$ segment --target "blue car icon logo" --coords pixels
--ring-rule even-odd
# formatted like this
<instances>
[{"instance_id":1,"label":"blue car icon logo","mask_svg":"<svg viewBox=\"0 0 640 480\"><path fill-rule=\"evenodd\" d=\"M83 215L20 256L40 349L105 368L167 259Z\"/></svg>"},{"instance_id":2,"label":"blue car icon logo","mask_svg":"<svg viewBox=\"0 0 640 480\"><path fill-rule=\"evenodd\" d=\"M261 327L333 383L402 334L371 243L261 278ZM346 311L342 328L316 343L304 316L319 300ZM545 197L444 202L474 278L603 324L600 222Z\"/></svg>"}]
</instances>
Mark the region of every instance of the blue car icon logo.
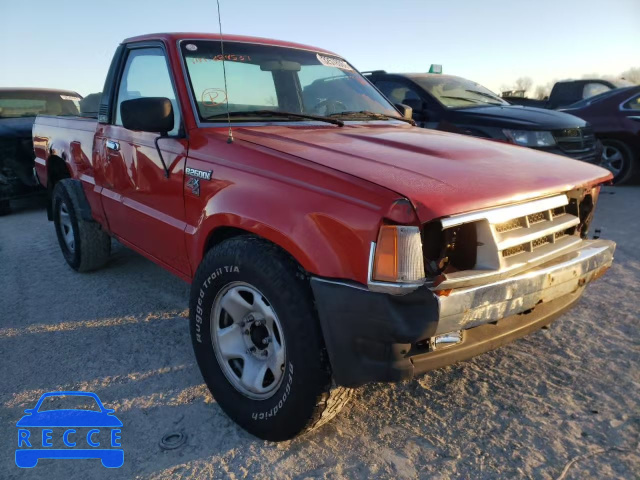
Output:
<instances>
[{"instance_id":1,"label":"blue car icon logo","mask_svg":"<svg viewBox=\"0 0 640 480\"><path fill-rule=\"evenodd\" d=\"M34 468L40 459L100 459L104 467L111 468L122 467L124 460L124 452L121 446L121 428L123 424L114 414L114 410L105 408L96 393L75 391L58 391L43 394L34 408L25 410L26 415L17 422L18 432L18 447L15 452L15 461L17 466L23 468ZM71 408L59 408L60 405L66 406Z\"/></svg>"}]
</instances>

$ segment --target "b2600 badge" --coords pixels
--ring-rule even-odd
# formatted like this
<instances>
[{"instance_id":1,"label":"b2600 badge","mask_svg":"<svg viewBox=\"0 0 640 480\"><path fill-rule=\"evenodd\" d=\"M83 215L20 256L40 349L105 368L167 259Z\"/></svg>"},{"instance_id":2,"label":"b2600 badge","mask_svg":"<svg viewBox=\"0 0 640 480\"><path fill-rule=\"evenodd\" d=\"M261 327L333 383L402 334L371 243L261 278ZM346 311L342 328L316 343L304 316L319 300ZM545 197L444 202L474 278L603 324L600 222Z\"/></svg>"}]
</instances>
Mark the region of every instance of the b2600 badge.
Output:
<instances>
[{"instance_id":1,"label":"b2600 badge","mask_svg":"<svg viewBox=\"0 0 640 480\"><path fill-rule=\"evenodd\" d=\"M188 166L185 170L186 175L206 180L211 180L212 174L212 170L207 171L195 169Z\"/></svg>"}]
</instances>

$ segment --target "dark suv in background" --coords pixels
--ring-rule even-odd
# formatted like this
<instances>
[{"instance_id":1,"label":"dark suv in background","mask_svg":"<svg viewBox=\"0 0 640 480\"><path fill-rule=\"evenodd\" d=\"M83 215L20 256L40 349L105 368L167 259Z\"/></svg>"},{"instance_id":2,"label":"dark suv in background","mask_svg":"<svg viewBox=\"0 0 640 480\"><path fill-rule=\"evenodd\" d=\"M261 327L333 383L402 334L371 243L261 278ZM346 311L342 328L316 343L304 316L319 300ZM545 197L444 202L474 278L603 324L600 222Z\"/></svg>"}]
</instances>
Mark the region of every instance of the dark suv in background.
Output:
<instances>
[{"instance_id":1,"label":"dark suv in background","mask_svg":"<svg viewBox=\"0 0 640 480\"><path fill-rule=\"evenodd\" d=\"M632 86L630 82L623 80L587 79L582 79L578 80L567 80L556 82L547 98L541 100L524 97L524 90L520 91L523 95L519 96L509 95L511 92L503 92L502 98L512 104L549 109L559 109L590 98L605 92L620 88Z\"/></svg>"},{"instance_id":2,"label":"dark suv in background","mask_svg":"<svg viewBox=\"0 0 640 480\"><path fill-rule=\"evenodd\" d=\"M405 104L413 108L413 118L419 126L507 142L596 164L601 163L602 145L596 138L590 125L584 120L569 114L550 110L512 105L477 83L457 76L437 74L389 74L383 71L364 72L369 80L395 104Z\"/></svg>"},{"instance_id":3,"label":"dark suv in background","mask_svg":"<svg viewBox=\"0 0 640 480\"><path fill-rule=\"evenodd\" d=\"M80 115L80 101L82 97L74 91L27 88L0 88L0 215L8 214L10 210L10 200L38 193L41 189L34 175L34 154L32 138L32 129L36 116L40 114L59 115Z\"/></svg>"}]
</instances>

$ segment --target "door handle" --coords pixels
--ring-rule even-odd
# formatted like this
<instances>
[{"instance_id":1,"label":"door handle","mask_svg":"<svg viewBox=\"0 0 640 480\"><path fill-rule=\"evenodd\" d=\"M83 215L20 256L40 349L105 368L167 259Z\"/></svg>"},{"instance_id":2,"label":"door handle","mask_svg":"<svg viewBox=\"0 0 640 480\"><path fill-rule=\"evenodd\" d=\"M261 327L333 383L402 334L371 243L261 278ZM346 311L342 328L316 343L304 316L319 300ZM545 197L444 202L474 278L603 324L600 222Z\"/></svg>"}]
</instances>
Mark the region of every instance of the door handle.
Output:
<instances>
[{"instance_id":1,"label":"door handle","mask_svg":"<svg viewBox=\"0 0 640 480\"><path fill-rule=\"evenodd\" d=\"M118 142L111 140L107 140L106 143L106 147L111 150L115 151L119 151L120 149L120 145Z\"/></svg>"}]
</instances>

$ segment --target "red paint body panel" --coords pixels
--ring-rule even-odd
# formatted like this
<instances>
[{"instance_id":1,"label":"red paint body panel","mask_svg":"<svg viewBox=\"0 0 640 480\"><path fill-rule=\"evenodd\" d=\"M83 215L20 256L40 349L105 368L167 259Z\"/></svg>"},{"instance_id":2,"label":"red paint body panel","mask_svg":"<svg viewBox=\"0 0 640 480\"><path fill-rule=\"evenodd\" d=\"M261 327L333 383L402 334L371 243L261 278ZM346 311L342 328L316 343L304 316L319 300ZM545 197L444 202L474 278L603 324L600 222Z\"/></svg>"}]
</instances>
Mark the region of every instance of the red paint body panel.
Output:
<instances>
[{"instance_id":1,"label":"red paint body panel","mask_svg":"<svg viewBox=\"0 0 640 480\"><path fill-rule=\"evenodd\" d=\"M95 219L109 232L128 245L187 281L193 277L211 238L219 228L232 227L263 236L286 250L310 273L324 277L346 279L366 284L370 244L376 239L381 224L397 199L407 198L412 202L421 221L559 192L581 185L590 186L610 179L608 171L579 162L518 147L399 124L348 124L342 128L332 125L234 127L235 143L227 143L227 127L198 128L189 98L177 48L178 39L220 39L214 34L157 34L131 38L124 42L164 41L188 138L160 140L160 146L171 173L167 180L153 141L157 134L130 131L114 125L99 124L94 120L39 116L33 129L37 171L42 184L47 185L47 164L54 158L63 159L71 176L81 180ZM211 180L201 180L199 197L187 185L186 167L212 172ZM226 40L272 44L331 53L313 47L250 37L225 36ZM106 139L119 141L120 152L106 151Z\"/></svg>"},{"instance_id":2,"label":"red paint body panel","mask_svg":"<svg viewBox=\"0 0 640 480\"><path fill-rule=\"evenodd\" d=\"M384 186L413 201L422 222L449 215L496 206L568 190L578 186L600 183L610 178L610 173L599 167L563 157L497 142L409 126L360 125L355 127L311 128L268 127L235 129L234 135L238 138L283 151Z\"/></svg>"}]
</instances>

